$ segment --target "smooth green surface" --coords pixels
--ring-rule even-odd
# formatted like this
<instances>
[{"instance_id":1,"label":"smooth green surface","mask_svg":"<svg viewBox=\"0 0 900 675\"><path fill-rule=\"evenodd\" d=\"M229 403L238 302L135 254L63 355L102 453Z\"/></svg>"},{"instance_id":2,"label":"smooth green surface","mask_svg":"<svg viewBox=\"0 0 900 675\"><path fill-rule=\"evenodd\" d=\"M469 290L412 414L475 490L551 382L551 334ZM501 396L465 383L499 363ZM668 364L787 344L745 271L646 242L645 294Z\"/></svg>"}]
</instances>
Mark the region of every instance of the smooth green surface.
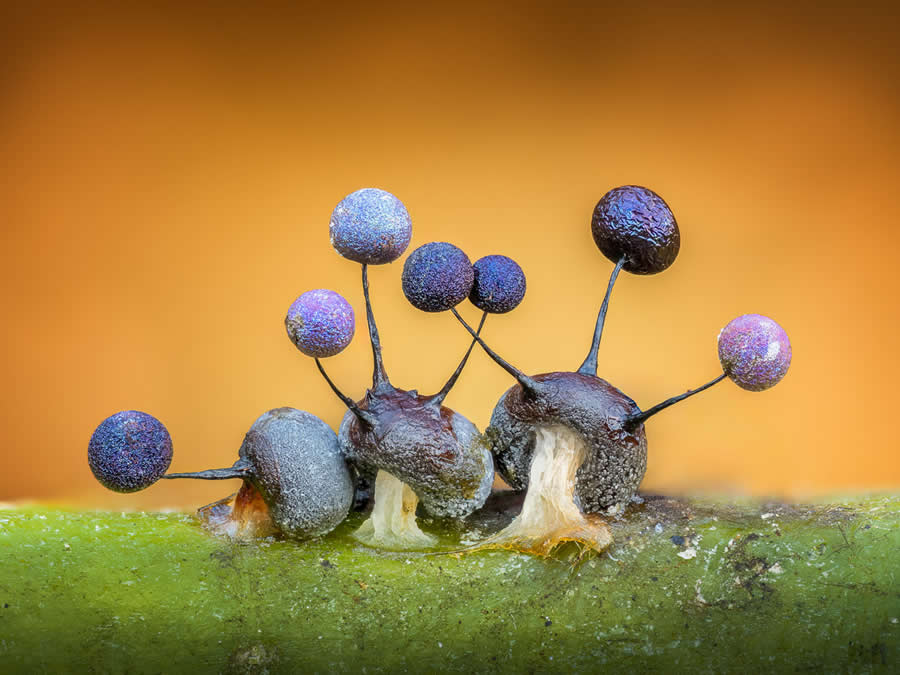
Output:
<instances>
[{"instance_id":1,"label":"smooth green surface","mask_svg":"<svg viewBox=\"0 0 900 675\"><path fill-rule=\"evenodd\" d=\"M297 543L273 539L241 544L208 535L190 514L90 513L30 508L0 511L0 672L289 672L558 671L897 672L900 662L900 496L880 496L826 505L732 504L650 498L612 522L615 543L609 555L577 561L572 545L551 561L498 550L462 556L378 553L358 545L347 536L361 521L356 515L326 539ZM516 499L501 495L480 517L475 530L439 531L444 549L495 530L517 510Z\"/></svg>"}]
</instances>

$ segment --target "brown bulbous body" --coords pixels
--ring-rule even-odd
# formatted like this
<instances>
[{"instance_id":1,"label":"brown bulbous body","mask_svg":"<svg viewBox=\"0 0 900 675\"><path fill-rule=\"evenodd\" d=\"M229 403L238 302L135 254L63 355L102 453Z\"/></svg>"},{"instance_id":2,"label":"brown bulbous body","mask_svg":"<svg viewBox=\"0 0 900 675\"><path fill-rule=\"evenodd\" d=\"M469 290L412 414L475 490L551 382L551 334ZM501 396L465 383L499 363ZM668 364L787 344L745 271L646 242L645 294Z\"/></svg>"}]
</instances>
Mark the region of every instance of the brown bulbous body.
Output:
<instances>
[{"instance_id":1,"label":"brown bulbous body","mask_svg":"<svg viewBox=\"0 0 900 675\"><path fill-rule=\"evenodd\" d=\"M588 450L586 458L577 471L575 481L575 501L584 513L594 513L627 501L636 491L646 470L647 444L643 424L628 432L623 425L626 416L640 411L634 401L604 380L591 375L569 372L553 372L532 377L540 386L537 394L529 394L518 384L508 390L495 407L487 433L499 474L515 490L525 490L528 486L530 468L535 448L536 428L562 425L579 433L585 439Z\"/></svg>"},{"instance_id":2,"label":"brown bulbous body","mask_svg":"<svg viewBox=\"0 0 900 675\"><path fill-rule=\"evenodd\" d=\"M486 443L476 427L463 416L413 391L405 391L386 386L370 390L357 405L375 418L375 425L371 429L350 411L344 417L338 435L341 450L363 475L382 469L411 487L428 513L433 516L462 518L481 507L489 494L493 480L493 459Z\"/></svg>"}]
</instances>

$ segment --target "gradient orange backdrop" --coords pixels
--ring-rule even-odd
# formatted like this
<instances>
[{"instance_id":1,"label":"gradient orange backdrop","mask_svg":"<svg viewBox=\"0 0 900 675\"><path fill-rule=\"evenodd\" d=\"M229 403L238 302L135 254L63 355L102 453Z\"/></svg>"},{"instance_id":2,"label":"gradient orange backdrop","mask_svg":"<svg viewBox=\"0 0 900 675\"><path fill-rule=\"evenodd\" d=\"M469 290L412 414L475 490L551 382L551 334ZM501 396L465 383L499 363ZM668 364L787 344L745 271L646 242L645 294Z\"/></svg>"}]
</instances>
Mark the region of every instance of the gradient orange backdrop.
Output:
<instances>
[{"instance_id":1,"label":"gradient orange backdrop","mask_svg":"<svg viewBox=\"0 0 900 675\"><path fill-rule=\"evenodd\" d=\"M415 224L412 246L449 239L475 259L494 252L516 257L528 276L528 295L516 312L488 320L485 336L502 355L528 372L575 368L582 361L611 267L590 237L590 210L606 189L631 182L654 188L671 204L682 229L682 252L672 269L653 277L622 276L614 294L600 355L600 373L646 407L717 375L716 334L729 319L746 311L770 314L788 330L795 350L792 368L778 388L754 395L726 382L650 421L647 491L726 491L790 496L900 487L900 456L896 439L900 182L900 24L887 8L776 3L726 8L696 4L534 5L323 5L284 12L243 3L236 7L73 10L53 6L6 9L0 58L0 220L3 230L0 288L4 321L0 403L4 448L0 501L33 498L121 508L204 504L233 490L232 485L167 481L128 497L107 492L90 476L86 443L100 420L119 409L144 409L166 422L175 442L174 471L230 466L252 421L268 408L290 405L316 413L335 427L344 411L308 360L289 343L282 322L289 303L304 290L326 286L345 294L362 317L359 268L333 253L326 230L332 208L348 192L368 185L388 189L405 201ZM451 316L418 313L401 296L400 263L372 269L373 300L392 378L400 387L437 390L469 342ZM510 378L478 351L447 403L483 427ZM362 324L352 345L326 365L343 390L358 396L371 377L371 359Z\"/></svg>"}]
</instances>

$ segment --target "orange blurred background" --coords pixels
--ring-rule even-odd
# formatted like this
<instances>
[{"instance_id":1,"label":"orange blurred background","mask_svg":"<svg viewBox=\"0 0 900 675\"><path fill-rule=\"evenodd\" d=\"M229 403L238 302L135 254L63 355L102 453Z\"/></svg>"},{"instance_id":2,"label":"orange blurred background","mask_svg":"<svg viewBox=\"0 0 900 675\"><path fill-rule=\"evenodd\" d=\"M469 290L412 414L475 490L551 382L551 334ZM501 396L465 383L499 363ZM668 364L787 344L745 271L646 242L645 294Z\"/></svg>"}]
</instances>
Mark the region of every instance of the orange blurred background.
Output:
<instances>
[{"instance_id":1,"label":"orange blurred background","mask_svg":"<svg viewBox=\"0 0 900 675\"><path fill-rule=\"evenodd\" d=\"M121 409L147 410L168 425L175 445L174 471L230 466L251 422L269 408L287 405L309 410L336 427L344 411L309 360L292 347L282 323L288 306L302 291L326 286L344 294L357 309L357 337L347 350L325 364L341 388L358 397L372 375L357 266L339 257L328 244L330 211L345 194L367 185L388 189L404 200L414 221L413 248L431 240L452 240L474 259L496 252L517 258L528 276L528 295L516 312L489 319L484 335L503 356L529 373L576 368L583 360L612 265L594 247L589 226L593 205L611 187L632 182L653 188L671 204L682 229L682 252L672 269L653 277L622 275L615 290L600 355L600 374L646 407L717 375L716 334L735 315L755 311L773 316L791 335L795 362L780 386L758 395L726 382L648 422L649 467L642 489L669 493L726 492L793 496L900 487L900 458L893 419L898 402L897 277L892 256L900 244L900 25L888 6L822 8L820 3L754 3L736 7L686 3L530 6L330 4L284 12L244 3L94 10L34 5L6 8L0 56L0 144L6 175L0 184L2 336L2 426L6 443L0 500L41 499L117 508L205 504L237 487L197 481L162 482L142 493L116 496L95 483L86 463L87 440L100 420ZM469 342L449 314L424 314L411 308L400 291L401 262L371 270L373 301L392 379L399 387L438 390ZM483 427L511 379L478 351L447 403Z\"/></svg>"}]
</instances>

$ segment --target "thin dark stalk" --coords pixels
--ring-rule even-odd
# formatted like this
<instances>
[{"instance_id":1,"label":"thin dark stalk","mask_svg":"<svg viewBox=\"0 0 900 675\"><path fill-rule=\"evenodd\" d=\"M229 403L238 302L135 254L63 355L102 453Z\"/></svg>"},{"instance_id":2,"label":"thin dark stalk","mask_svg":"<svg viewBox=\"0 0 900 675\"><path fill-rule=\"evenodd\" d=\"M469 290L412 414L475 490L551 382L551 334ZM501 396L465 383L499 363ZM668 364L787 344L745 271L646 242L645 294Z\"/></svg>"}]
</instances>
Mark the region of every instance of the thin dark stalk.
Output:
<instances>
[{"instance_id":1,"label":"thin dark stalk","mask_svg":"<svg viewBox=\"0 0 900 675\"><path fill-rule=\"evenodd\" d=\"M585 360L578 370L579 373L596 376L598 365L598 353L604 325L612 290L618 275L623 266L626 261L626 256L623 255L616 264L611 274L606 293L600 309L598 315L592 340L592 344L588 354Z\"/></svg>"},{"instance_id":2,"label":"thin dark stalk","mask_svg":"<svg viewBox=\"0 0 900 675\"><path fill-rule=\"evenodd\" d=\"M476 343L476 339L473 339L463 358L454 372L439 392L432 397L430 402L437 404L441 404L457 381ZM475 334L479 336L489 312L485 311L482 316L477 330Z\"/></svg>"},{"instance_id":3,"label":"thin dark stalk","mask_svg":"<svg viewBox=\"0 0 900 675\"><path fill-rule=\"evenodd\" d=\"M369 290L367 268L368 270L368 264L362 264L362 282L366 308L368 328L373 352L374 367L373 372L373 389L385 383L389 383L389 379L384 368L381 344L371 305Z\"/></svg>"},{"instance_id":4,"label":"thin dark stalk","mask_svg":"<svg viewBox=\"0 0 900 675\"><path fill-rule=\"evenodd\" d=\"M319 359L315 357L315 362L319 371L334 392L350 411L354 413L359 420L370 428L375 427L375 419L370 413L359 408L355 402L341 392L329 377L325 371Z\"/></svg>"},{"instance_id":5,"label":"thin dark stalk","mask_svg":"<svg viewBox=\"0 0 900 675\"><path fill-rule=\"evenodd\" d=\"M168 479L185 478L205 480L220 480L240 478L246 478L250 476L251 470L249 463L243 459L239 459L232 467L228 468L207 470L198 472L176 473L165 474L163 478Z\"/></svg>"},{"instance_id":6,"label":"thin dark stalk","mask_svg":"<svg viewBox=\"0 0 900 675\"><path fill-rule=\"evenodd\" d=\"M454 307L450 309L453 314L491 358L518 381L521 386L528 392L533 395L537 395L540 390L540 384L513 366L503 359L490 348L486 344L475 331L461 316Z\"/></svg>"},{"instance_id":7,"label":"thin dark stalk","mask_svg":"<svg viewBox=\"0 0 900 675\"><path fill-rule=\"evenodd\" d=\"M722 374L698 388L668 399L658 404L647 410L627 417L624 423L625 428L630 431L645 421L652 416L666 408L687 398L699 393L713 386L725 378L727 374L723 373Z\"/></svg>"}]
</instances>

